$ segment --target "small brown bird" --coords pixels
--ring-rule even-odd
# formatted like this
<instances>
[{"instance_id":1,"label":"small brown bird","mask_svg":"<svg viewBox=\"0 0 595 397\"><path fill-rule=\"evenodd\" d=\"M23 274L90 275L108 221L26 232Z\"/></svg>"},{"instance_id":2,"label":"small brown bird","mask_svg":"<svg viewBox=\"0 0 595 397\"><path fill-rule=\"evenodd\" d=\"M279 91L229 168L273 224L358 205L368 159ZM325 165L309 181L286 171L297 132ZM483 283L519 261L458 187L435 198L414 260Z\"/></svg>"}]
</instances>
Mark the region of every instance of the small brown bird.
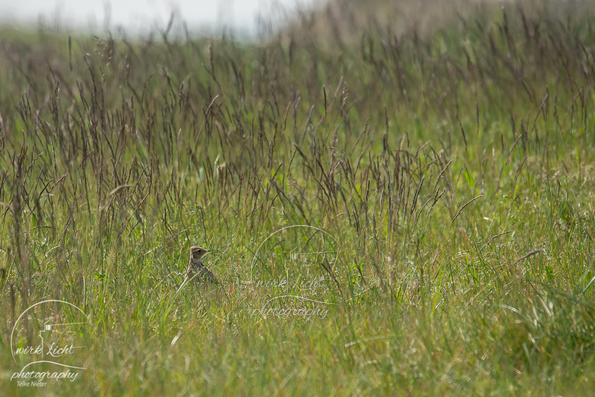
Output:
<instances>
[{"instance_id":1,"label":"small brown bird","mask_svg":"<svg viewBox=\"0 0 595 397\"><path fill-rule=\"evenodd\" d=\"M199 246L194 246L190 248L190 259L185 282L188 280L194 280L194 282L202 283L202 282L206 281L212 284L219 284L217 277L202 263L201 258L210 251Z\"/></svg>"}]
</instances>

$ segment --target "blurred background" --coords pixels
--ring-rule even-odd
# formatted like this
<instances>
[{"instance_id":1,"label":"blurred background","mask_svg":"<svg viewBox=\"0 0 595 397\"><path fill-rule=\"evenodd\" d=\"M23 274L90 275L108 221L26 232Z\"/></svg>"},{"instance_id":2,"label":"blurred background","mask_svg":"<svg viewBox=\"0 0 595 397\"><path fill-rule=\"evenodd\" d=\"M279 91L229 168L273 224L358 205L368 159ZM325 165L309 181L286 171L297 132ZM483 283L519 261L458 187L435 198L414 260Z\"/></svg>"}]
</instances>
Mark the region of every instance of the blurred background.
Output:
<instances>
[{"instance_id":1,"label":"blurred background","mask_svg":"<svg viewBox=\"0 0 595 397\"><path fill-rule=\"evenodd\" d=\"M326 4L325 0L137 0L115 1L67 0L28 0L24 1L0 0L0 28L29 28L40 25L45 27L62 31L77 31L91 33L110 31L114 33L123 32L132 36L146 34L157 29L166 29L171 22L172 33L186 28L192 32L211 33L228 30L245 35L252 36L277 24L282 25L289 15L298 11L302 11ZM182 21L186 24L184 28Z\"/></svg>"}]
</instances>

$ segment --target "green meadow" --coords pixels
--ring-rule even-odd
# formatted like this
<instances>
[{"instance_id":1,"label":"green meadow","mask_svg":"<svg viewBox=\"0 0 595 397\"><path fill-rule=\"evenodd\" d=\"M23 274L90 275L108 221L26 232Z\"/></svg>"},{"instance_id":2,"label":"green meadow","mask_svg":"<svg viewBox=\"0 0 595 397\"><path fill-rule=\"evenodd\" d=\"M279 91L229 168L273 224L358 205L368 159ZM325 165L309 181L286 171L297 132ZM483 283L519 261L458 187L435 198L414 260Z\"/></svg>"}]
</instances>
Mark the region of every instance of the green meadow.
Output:
<instances>
[{"instance_id":1,"label":"green meadow","mask_svg":"<svg viewBox=\"0 0 595 397\"><path fill-rule=\"evenodd\" d=\"M439 2L430 21L418 10L373 1L374 12L365 14L363 2L353 1L302 14L287 26L251 42L227 33L210 38L156 31L150 39L130 39L106 33L98 37L49 30L0 30L0 395L173 396L281 396L306 395L334 396L423 395L470 396L585 396L595 391L595 11L583 3L471 3L459 13ZM191 245L210 249L203 261L221 282L214 286L185 279ZM85 369L71 369L48 362L32 364L39 355L32 351L44 331L60 346L82 346L74 353L64 350L53 360ZM44 379L45 385L19 384L15 372L77 373L75 379ZM72 325L62 333L51 322Z\"/></svg>"}]
</instances>

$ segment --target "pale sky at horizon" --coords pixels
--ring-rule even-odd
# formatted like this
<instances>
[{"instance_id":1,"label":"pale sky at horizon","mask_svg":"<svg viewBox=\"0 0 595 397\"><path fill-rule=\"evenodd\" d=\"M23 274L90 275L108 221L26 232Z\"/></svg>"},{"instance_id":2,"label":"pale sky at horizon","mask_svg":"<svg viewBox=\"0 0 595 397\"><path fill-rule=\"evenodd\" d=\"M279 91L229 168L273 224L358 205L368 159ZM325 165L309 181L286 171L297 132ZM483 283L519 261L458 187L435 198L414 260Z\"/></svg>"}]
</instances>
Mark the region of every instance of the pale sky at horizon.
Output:
<instances>
[{"instance_id":1,"label":"pale sky at horizon","mask_svg":"<svg viewBox=\"0 0 595 397\"><path fill-rule=\"evenodd\" d=\"M98 31L105 29L106 16L109 15L109 29L114 30L119 26L123 26L127 33L134 34L146 32L158 26L162 28L166 25L173 11L177 20L185 20L190 30L220 28L224 26L240 30L253 32L256 27L257 15L261 13L266 16L274 15L280 4L286 10L325 3L320 0L174 0L138 0L116 1L62 0L26 0L20 1L0 0L0 24L27 25L36 25L41 15L45 24L51 26L58 20L62 28Z\"/></svg>"}]
</instances>

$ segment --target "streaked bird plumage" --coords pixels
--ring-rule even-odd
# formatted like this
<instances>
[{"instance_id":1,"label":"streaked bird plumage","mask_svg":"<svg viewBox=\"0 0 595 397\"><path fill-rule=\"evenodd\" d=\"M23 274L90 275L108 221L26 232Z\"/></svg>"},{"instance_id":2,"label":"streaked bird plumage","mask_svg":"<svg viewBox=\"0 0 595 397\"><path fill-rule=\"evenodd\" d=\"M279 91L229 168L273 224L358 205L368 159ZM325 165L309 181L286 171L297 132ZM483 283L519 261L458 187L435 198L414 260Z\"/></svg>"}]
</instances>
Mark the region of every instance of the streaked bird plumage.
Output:
<instances>
[{"instance_id":1,"label":"streaked bird plumage","mask_svg":"<svg viewBox=\"0 0 595 397\"><path fill-rule=\"evenodd\" d=\"M206 249L198 246L192 246L190 249L190 258L185 281L191 280L194 282L202 283L206 281L212 284L219 284L217 277L203 264L201 258L210 251Z\"/></svg>"}]
</instances>

